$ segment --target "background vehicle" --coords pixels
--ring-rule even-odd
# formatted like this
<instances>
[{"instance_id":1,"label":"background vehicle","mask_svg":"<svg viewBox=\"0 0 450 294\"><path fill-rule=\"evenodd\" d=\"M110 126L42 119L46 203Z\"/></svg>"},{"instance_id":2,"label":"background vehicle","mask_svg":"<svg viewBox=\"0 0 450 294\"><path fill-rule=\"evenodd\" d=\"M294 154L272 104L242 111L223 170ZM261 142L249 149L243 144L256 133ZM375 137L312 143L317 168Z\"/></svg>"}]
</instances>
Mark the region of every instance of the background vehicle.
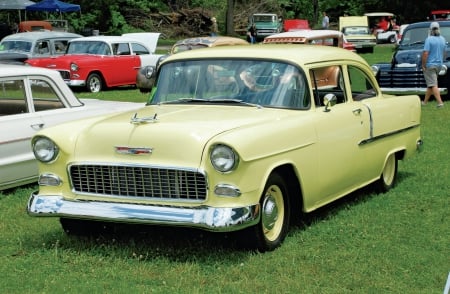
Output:
<instances>
[{"instance_id":1,"label":"background vehicle","mask_svg":"<svg viewBox=\"0 0 450 294\"><path fill-rule=\"evenodd\" d=\"M12 34L2 39L0 43L0 54L7 52L10 53L21 53L26 54L28 58L47 57L65 54L68 41L77 38L82 37L82 35L65 32L43 31L35 31L33 32L27 32Z\"/></svg>"},{"instance_id":2,"label":"background vehicle","mask_svg":"<svg viewBox=\"0 0 450 294\"><path fill-rule=\"evenodd\" d=\"M89 91L95 93L100 91L105 88L111 87L135 85L137 71L141 68L147 65L156 65L158 59L163 55L153 54L160 33L144 33L140 34L136 34L124 36L95 36L79 38L70 41L66 53L62 56L55 58L43 58L26 61L29 65L54 69L60 72L63 78L70 87L75 88L83 87Z\"/></svg>"},{"instance_id":3,"label":"background vehicle","mask_svg":"<svg viewBox=\"0 0 450 294\"><path fill-rule=\"evenodd\" d=\"M339 31L341 31L349 42L354 44L357 52L366 52L373 53L374 48L377 44L376 37L372 33L369 27L368 16L345 16L343 17L339 17Z\"/></svg>"},{"instance_id":4,"label":"background vehicle","mask_svg":"<svg viewBox=\"0 0 450 294\"><path fill-rule=\"evenodd\" d=\"M390 62L373 64L372 67L380 87L387 89L401 91L408 93L418 93L425 96L426 89L426 85L422 70L421 59L424 46L425 40L429 34L429 29L431 22L421 22L408 25L404 30L403 35L394 53ZM444 62L444 66L439 74L438 80L438 84L441 89L442 97L445 101L449 99L448 90L450 87L450 73L448 70L450 67L450 48L447 43L446 54L447 58ZM450 21L439 21L441 34L446 40L450 40Z\"/></svg>"},{"instance_id":5,"label":"background vehicle","mask_svg":"<svg viewBox=\"0 0 450 294\"><path fill-rule=\"evenodd\" d=\"M308 20L304 19L285 19L283 22L283 28L285 32L292 31L300 30L311 29Z\"/></svg>"},{"instance_id":6,"label":"background vehicle","mask_svg":"<svg viewBox=\"0 0 450 294\"><path fill-rule=\"evenodd\" d=\"M276 14L266 13L255 13L249 17L249 22L248 29L254 25L256 29L256 40L259 41L263 40L267 36L278 33L282 32L283 28L282 22Z\"/></svg>"},{"instance_id":7,"label":"background vehicle","mask_svg":"<svg viewBox=\"0 0 450 294\"><path fill-rule=\"evenodd\" d=\"M0 74L0 123L0 182L0 191L21 185L36 182L38 175L37 164L31 149L31 138L37 131L63 122L131 109L135 109L143 105L139 103L117 102L92 99L78 100L64 82L58 72L52 70L18 65L10 65L2 64Z\"/></svg>"},{"instance_id":8,"label":"background vehicle","mask_svg":"<svg viewBox=\"0 0 450 294\"><path fill-rule=\"evenodd\" d=\"M265 44L303 44L322 45L338 47L347 49L351 51L356 51L354 44L347 41L342 33L338 31L334 30L293 30L295 31L284 32L266 37L263 42Z\"/></svg>"},{"instance_id":9,"label":"background vehicle","mask_svg":"<svg viewBox=\"0 0 450 294\"><path fill-rule=\"evenodd\" d=\"M396 43L398 39L398 35L399 27L395 21L395 16L393 13L383 12L372 12L363 14L369 18L369 27L373 28L373 32L376 36L377 40L377 43ZM391 21L394 23L391 25Z\"/></svg>"},{"instance_id":10,"label":"background vehicle","mask_svg":"<svg viewBox=\"0 0 450 294\"><path fill-rule=\"evenodd\" d=\"M206 48L222 46L243 45L248 45L248 42L240 38L225 36L207 36L203 37L196 37L183 39L176 42L171 48L168 55L161 56L157 63L158 64L161 62L171 54L179 53L185 51ZM140 68L136 76L136 86L143 94L149 91L151 87L151 82L149 78L149 69L151 69L151 66L147 66Z\"/></svg>"}]
</instances>

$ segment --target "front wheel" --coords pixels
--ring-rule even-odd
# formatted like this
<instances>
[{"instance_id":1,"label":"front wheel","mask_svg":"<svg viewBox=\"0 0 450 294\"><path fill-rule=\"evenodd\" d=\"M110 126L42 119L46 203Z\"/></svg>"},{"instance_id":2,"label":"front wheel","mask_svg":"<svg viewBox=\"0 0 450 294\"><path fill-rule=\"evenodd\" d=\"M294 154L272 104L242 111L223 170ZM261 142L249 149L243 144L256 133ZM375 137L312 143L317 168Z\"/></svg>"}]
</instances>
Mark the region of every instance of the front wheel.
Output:
<instances>
[{"instance_id":1,"label":"front wheel","mask_svg":"<svg viewBox=\"0 0 450 294\"><path fill-rule=\"evenodd\" d=\"M89 92L93 93L97 93L101 91L103 87L103 83L102 79L100 75L96 73L91 73L88 77L86 81L86 87Z\"/></svg>"},{"instance_id":2,"label":"front wheel","mask_svg":"<svg viewBox=\"0 0 450 294\"><path fill-rule=\"evenodd\" d=\"M290 216L290 211L289 194L287 186L283 178L278 173L272 173L269 177L264 189L260 202L261 212L260 222L256 225L247 229L242 237L247 239L251 246L259 250L260 252L271 251L280 246L287 234L289 226Z\"/></svg>"},{"instance_id":3,"label":"front wheel","mask_svg":"<svg viewBox=\"0 0 450 294\"><path fill-rule=\"evenodd\" d=\"M395 184L397 176L398 165L398 161L394 152L388 156L388 157L385 163L385 165L379 179L375 183L375 189L379 192L384 193L390 190Z\"/></svg>"}]
</instances>

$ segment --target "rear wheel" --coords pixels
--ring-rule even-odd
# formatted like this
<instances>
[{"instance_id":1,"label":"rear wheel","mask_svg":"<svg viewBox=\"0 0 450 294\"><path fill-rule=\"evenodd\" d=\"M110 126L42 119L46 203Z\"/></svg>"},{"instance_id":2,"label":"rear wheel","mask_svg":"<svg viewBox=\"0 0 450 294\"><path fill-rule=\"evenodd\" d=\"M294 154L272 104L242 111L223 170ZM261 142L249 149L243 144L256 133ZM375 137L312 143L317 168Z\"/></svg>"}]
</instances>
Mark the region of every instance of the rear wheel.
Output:
<instances>
[{"instance_id":1,"label":"rear wheel","mask_svg":"<svg viewBox=\"0 0 450 294\"><path fill-rule=\"evenodd\" d=\"M102 79L100 75L96 73L91 73L88 77L86 83L86 87L89 92L93 93L97 93L101 91L103 87L103 83Z\"/></svg>"},{"instance_id":2,"label":"rear wheel","mask_svg":"<svg viewBox=\"0 0 450 294\"><path fill-rule=\"evenodd\" d=\"M391 35L388 40L391 44L395 43L396 41L396 39L394 35Z\"/></svg>"},{"instance_id":3,"label":"rear wheel","mask_svg":"<svg viewBox=\"0 0 450 294\"><path fill-rule=\"evenodd\" d=\"M287 186L283 178L277 173L270 174L270 176L265 186L263 194L260 201L261 209L261 215L260 222L256 225L247 229L242 237L249 241L251 246L259 250L260 252L271 251L278 247L282 243L286 236L288 231L290 218L290 208L288 190Z\"/></svg>"},{"instance_id":4,"label":"rear wheel","mask_svg":"<svg viewBox=\"0 0 450 294\"><path fill-rule=\"evenodd\" d=\"M375 187L377 191L382 193L386 192L392 188L395 184L397 176L398 162L395 153L391 153L387 159L381 175L377 182L375 182Z\"/></svg>"}]
</instances>

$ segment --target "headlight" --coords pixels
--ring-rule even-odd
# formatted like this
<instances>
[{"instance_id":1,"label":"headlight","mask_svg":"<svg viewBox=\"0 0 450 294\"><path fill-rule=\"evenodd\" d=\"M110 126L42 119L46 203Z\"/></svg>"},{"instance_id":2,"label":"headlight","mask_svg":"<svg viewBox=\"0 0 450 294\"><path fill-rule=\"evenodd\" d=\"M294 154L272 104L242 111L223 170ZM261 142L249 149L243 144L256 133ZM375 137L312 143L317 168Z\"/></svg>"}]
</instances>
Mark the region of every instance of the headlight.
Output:
<instances>
[{"instance_id":1,"label":"headlight","mask_svg":"<svg viewBox=\"0 0 450 294\"><path fill-rule=\"evenodd\" d=\"M37 160L47 163L55 159L57 156L59 152L59 148L58 147L53 141L48 138L40 136L37 136L33 138L32 144L32 148L35 156Z\"/></svg>"},{"instance_id":2,"label":"headlight","mask_svg":"<svg viewBox=\"0 0 450 294\"><path fill-rule=\"evenodd\" d=\"M215 145L211 151L210 155L210 159L213 166L217 171L224 172L228 172L234 169L237 165L238 161L238 157L234 150L228 146L224 145Z\"/></svg>"},{"instance_id":3,"label":"headlight","mask_svg":"<svg viewBox=\"0 0 450 294\"><path fill-rule=\"evenodd\" d=\"M379 69L379 67L375 65L372 65L371 68L374 75L375 77L378 73Z\"/></svg>"},{"instance_id":4,"label":"headlight","mask_svg":"<svg viewBox=\"0 0 450 294\"><path fill-rule=\"evenodd\" d=\"M446 75L447 71L448 70L446 65L442 65L439 72L439 75L443 76Z\"/></svg>"},{"instance_id":5,"label":"headlight","mask_svg":"<svg viewBox=\"0 0 450 294\"><path fill-rule=\"evenodd\" d=\"M73 71L78 71L79 68L77 64L73 63L71 63L70 66L70 70Z\"/></svg>"}]
</instances>

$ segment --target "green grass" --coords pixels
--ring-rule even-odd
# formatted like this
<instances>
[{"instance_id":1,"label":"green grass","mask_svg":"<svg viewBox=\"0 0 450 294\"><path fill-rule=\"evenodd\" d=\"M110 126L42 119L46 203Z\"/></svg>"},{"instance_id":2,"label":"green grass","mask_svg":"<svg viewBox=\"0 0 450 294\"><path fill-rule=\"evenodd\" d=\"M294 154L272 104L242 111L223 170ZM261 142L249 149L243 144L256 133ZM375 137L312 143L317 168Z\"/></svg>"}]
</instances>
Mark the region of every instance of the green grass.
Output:
<instances>
[{"instance_id":1,"label":"green grass","mask_svg":"<svg viewBox=\"0 0 450 294\"><path fill-rule=\"evenodd\" d=\"M398 185L386 194L376 195L369 189L364 189L309 215L292 228L283 245L273 252L262 254L247 251L234 246L232 234L217 234L187 229L159 227L121 227L116 234L87 238L69 237L62 232L57 219L49 218L35 218L27 216L25 208L30 193L38 187L33 185L4 192L0 196L0 289L2 293L318 293L442 293L450 268L450 195L449 186L450 172L448 156L450 118L450 104L438 110L434 101L423 108L422 121L423 151L399 165ZM142 99L137 89L124 89L99 93L96 98ZM76 93L83 96L88 93Z\"/></svg>"}]
</instances>

